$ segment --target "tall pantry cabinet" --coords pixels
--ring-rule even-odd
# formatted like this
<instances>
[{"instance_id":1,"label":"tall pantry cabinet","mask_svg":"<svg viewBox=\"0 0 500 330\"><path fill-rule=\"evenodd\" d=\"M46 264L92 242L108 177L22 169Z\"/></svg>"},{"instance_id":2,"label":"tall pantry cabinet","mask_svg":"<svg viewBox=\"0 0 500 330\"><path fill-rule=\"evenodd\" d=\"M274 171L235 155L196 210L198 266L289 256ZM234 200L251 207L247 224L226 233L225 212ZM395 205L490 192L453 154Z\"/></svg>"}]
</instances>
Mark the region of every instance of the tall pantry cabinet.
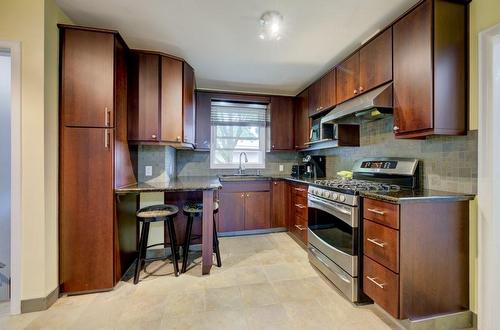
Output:
<instances>
[{"instance_id":1,"label":"tall pantry cabinet","mask_svg":"<svg viewBox=\"0 0 500 330\"><path fill-rule=\"evenodd\" d=\"M121 276L120 257L115 210L114 188L136 182L127 137L127 60L128 48L116 31L102 30L71 26L59 25L60 31L60 119L59 228L60 288L62 292L71 293L112 289Z\"/></svg>"}]
</instances>

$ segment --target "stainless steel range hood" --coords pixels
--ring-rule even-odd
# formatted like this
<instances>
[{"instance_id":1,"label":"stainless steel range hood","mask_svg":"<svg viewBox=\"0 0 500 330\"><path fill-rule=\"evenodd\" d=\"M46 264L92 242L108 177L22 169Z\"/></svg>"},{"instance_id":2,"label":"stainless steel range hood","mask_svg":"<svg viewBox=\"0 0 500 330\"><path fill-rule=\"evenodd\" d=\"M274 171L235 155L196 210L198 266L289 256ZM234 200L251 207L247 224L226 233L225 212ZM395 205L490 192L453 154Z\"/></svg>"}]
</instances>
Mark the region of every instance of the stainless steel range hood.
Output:
<instances>
[{"instance_id":1,"label":"stainless steel range hood","mask_svg":"<svg viewBox=\"0 0 500 330\"><path fill-rule=\"evenodd\" d=\"M376 120L392 115L393 109L393 90L392 81L375 89L345 102L339 105L321 119L321 123L357 123Z\"/></svg>"}]
</instances>

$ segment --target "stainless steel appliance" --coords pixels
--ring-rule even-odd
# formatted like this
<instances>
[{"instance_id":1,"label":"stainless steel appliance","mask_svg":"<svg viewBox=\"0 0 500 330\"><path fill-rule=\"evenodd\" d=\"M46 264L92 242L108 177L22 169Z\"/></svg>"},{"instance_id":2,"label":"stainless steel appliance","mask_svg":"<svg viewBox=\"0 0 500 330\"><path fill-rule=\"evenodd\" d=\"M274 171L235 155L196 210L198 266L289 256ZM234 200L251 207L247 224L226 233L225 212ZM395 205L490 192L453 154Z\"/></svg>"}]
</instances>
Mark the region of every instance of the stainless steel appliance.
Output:
<instances>
[{"instance_id":1,"label":"stainless steel appliance","mask_svg":"<svg viewBox=\"0 0 500 330\"><path fill-rule=\"evenodd\" d=\"M328 141L336 139L337 137L336 131L337 126L333 124L329 123L322 123L321 118L319 118L312 120L310 134L310 142L305 144L310 144Z\"/></svg>"},{"instance_id":2,"label":"stainless steel appliance","mask_svg":"<svg viewBox=\"0 0 500 330\"><path fill-rule=\"evenodd\" d=\"M309 186L308 195L308 249L310 262L318 269L351 301L357 303L362 303L370 300L363 293L361 280L362 276L362 243L361 200L359 196L359 191L390 191L415 188L418 184L418 160L414 159L392 158L366 158L355 163L353 170L353 179L317 180Z\"/></svg>"},{"instance_id":3,"label":"stainless steel appliance","mask_svg":"<svg viewBox=\"0 0 500 330\"><path fill-rule=\"evenodd\" d=\"M304 175L305 177L317 179L315 178L323 178L325 177L326 169L326 160L325 156L316 156L306 155L302 160L306 168Z\"/></svg>"}]
</instances>

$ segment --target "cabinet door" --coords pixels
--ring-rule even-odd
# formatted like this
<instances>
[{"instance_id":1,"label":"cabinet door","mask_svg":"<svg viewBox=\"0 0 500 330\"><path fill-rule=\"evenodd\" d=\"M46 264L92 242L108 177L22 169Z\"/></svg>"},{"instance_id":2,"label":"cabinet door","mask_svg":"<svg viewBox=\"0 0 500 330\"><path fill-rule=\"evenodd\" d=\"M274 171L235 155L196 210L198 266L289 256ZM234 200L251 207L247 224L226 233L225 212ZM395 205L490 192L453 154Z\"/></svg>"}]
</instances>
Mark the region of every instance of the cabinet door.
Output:
<instances>
[{"instance_id":1,"label":"cabinet door","mask_svg":"<svg viewBox=\"0 0 500 330\"><path fill-rule=\"evenodd\" d=\"M336 67L336 91L337 103L341 103L354 97L359 93L359 52L357 52Z\"/></svg>"},{"instance_id":2,"label":"cabinet door","mask_svg":"<svg viewBox=\"0 0 500 330\"><path fill-rule=\"evenodd\" d=\"M321 80L319 80L314 83L308 88L309 100L309 116L311 116L315 114L319 111L320 111L321 95Z\"/></svg>"},{"instance_id":3,"label":"cabinet door","mask_svg":"<svg viewBox=\"0 0 500 330\"><path fill-rule=\"evenodd\" d=\"M211 136L211 96L206 93L196 93L195 116L196 127L195 132L195 148L202 150L210 150Z\"/></svg>"},{"instance_id":4,"label":"cabinet door","mask_svg":"<svg viewBox=\"0 0 500 330\"><path fill-rule=\"evenodd\" d=\"M335 68L326 74L321 80L321 94L320 111L322 111L331 108L336 105L336 77Z\"/></svg>"},{"instance_id":5,"label":"cabinet door","mask_svg":"<svg viewBox=\"0 0 500 330\"><path fill-rule=\"evenodd\" d=\"M419 131L433 128L433 94L432 51L432 1L425 1L393 26L394 50L394 128L395 134Z\"/></svg>"},{"instance_id":6,"label":"cabinet door","mask_svg":"<svg viewBox=\"0 0 500 330\"><path fill-rule=\"evenodd\" d=\"M286 181L273 181L272 184L271 224L271 227L275 228L280 227L287 227L287 210L288 206Z\"/></svg>"},{"instance_id":7,"label":"cabinet door","mask_svg":"<svg viewBox=\"0 0 500 330\"><path fill-rule=\"evenodd\" d=\"M306 90L298 95L295 100L296 105L295 110L295 149L303 149L307 147L305 143L309 142L310 128L310 123L308 101L308 90Z\"/></svg>"},{"instance_id":8,"label":"cabinet door","mask_svg":"<svg viewBox=\"0 0 500 330\"><path fill-rule=\"evenodd\" d=\"M114 127L114 34L72 29L64 29L62 36L62 58L61 85L62 91L61 106L62 125L69 126L92 127Z\"/></svg>"},{"instance_id":9,"label":"cabinet door","mask_svg":"<svg viewBox=\"0 0 500 330\"><path fill-rule=\"evenodd\" d=\"M289 97L273 96L271 99L271 150L294 150L294 119L293 98Z\"/></svg>"},{"instance_id":10,"label":"cabinet door","mask_svg":"<svg viewBox=\"0 0 500 330\"><path fill-rule=\"evenodd\" d=\"M192 67L184 61L184 90L183 94L184 118L183 122L184 128L184 134L183 141L186 143L190 143L194 144L195 115L195 82L194 71Z\"/></svg>"},{"instance_id":11,"label":"cabinet door","mask_svg":"<svg viewBox=\"0 0 500 330\"><path fill-rule=\"evenodd\" d=\"M62 131L60 186L60 278L63 292L76 292L92 290L110 289L114 286L113 273L114 202L113 179L113 146L114 134L113 129L93 128L70 128L65 127Z\"/></svg>"},{"instance_id":12,"label":"cabinet door","mask_svg":"<svg viewBox=\"0 0 500 330\"><path fill-rule=\"evenodd\" d=\"M267 192L249 192L245 193L245 230L263 229L270 228L270 206L271 194L268 190Z\"/></svg>"},{"instance_id":13,"label":"cabinet door","mask_svg":"<svg viewBox=\"0 0 500 330\"><path fill-rule=\"evenodd\" d=\"M167 142L181 142L183 133L183 63L182 61L162 56L161 59L161 140Z\"/></svg>"},{"instance_id":14,"label":"cabinet door","mask_svg":"<svg viewBox=\"0 0 500 330\"><path fill-rule=\"evenodd\" d=\"M128 119L129 133L129 140L144 141L151 141L156 142L160 140L160 89L160 55L140 53L134 53L132 56L130 84L129 104L130 106Z\"/></svg>"},{"instance_id":15,"label":"cabinet door","mask_svg":"<svg viewBox=\"0 0 500 330\"><path fill-rule=\"evenodd\" d=\"M219 231L222 232L241 231L245 229L245 193L241 192L220 192L219 195L220 204L219 215Z\"/></svg>"},{"instance_id":16,"label":"cabinet door","mask_svg":"<svg viewBox=\"0 0 500 330\"><path fill-rule=\"evenodd\" d=\"M388 81L392 80L392 29L391 27L360 49L360 84L359 89L360 93L370 90Z\"/></svg>"}]
</instances>

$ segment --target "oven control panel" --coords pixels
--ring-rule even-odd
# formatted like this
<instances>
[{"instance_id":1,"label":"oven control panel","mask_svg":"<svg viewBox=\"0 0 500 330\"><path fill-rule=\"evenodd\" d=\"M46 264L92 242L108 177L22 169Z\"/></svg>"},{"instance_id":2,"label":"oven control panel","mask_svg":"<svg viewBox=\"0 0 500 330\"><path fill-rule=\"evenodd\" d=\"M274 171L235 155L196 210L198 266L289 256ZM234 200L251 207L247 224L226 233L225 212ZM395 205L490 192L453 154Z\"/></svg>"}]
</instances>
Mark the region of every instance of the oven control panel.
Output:
<instances>
[{"instance_id":1,"label":"oven control panel","mask_svg":"<svg viewBox=\"0 0 500 330\"><path fill-rule=\"evenodd\" d=\"M358 196L354 196L331 190L321 188L313 186L309 186L309 190L308 191L310 196L317 197L331 201L335 202L349 205L354 206L358 205Z\"/></svg>"}]
</instances>

